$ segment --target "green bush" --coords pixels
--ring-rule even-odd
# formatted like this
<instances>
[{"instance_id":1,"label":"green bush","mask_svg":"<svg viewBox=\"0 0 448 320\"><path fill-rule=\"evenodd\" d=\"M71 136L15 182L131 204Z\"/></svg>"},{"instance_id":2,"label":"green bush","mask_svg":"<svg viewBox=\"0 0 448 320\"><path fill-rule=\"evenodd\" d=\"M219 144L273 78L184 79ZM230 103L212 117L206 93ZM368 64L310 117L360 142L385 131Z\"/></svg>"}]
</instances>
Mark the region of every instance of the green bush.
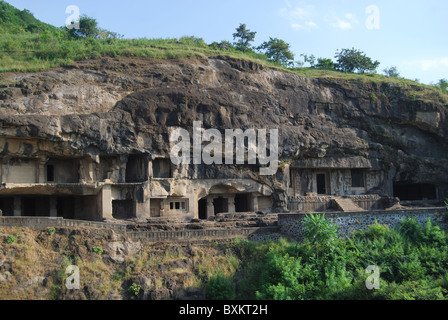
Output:
<instances>
[{"instance_id":1,"label":"green bush","mask_svg":"<svg viewBox=\"0 0 448 320\"><path fill-rule=\"evenodd\" d=\"M141 288L141 286L135 283L131 283L133 284L128 288L128 292L132 295L134 296L138 296L140 292Z\"/></svg>"},{"instance_id":2,"label":"green bush","mask_svg":"<svg viewBox=\"0 0 448 320\"><path fill-rule=\"evenodd\" d=\"M16 241L16 237L14 235L10 235L6 238L6 242L9 244L11 244L15 242Z\"/></svg>"},{"instance_id":3,"label":"green bush","mask_svg":"<svg viewBox=\"0 0 448 320\"><path fill-rule=\"evenodd\" d=\"M100 246L94 246L93 249L94 252L99 255L102 255L103 251L103 248Z\"/></svg>"},{"instance_id":4,"label":"green bush","mask_svg":"<svg viewBox=\"0 0 448 320\"><path fill-rule=\"evenodd\" d=\"M246 242L234 242L232 248L241 259L241 269L234 278L237 299L277 299L281 300L296 299L314 300L319 299L391 299L448 299L448 268L446 232L429 219L422 226L413 218L402 220L397 228L390 228L377 222L365 229L361 230L346 238L333 238L332 243L332 250L325 250L317 257L316 237L310 237L319 233L325 223L323 216L309 215L308 222L309 239L301 243L290 242L283 239L277 242L267 241L263 243ZM367 277L366 268L372 265L378 266L380 271L380 289L368 290L366 284Z\"/></svg>"},{"instance_id":5,"label":"green bush","mask_svg":"<svg viewBox=\"0 0 448 320\"><path fill-rule=\"evenodd\" d=\"M235 285L233 281L226 276L222 272L218 272L217 274L212 276L208 279L207 288L207 298L211 300L231 300L235 298Z\"/></svg>"}]
</instances>

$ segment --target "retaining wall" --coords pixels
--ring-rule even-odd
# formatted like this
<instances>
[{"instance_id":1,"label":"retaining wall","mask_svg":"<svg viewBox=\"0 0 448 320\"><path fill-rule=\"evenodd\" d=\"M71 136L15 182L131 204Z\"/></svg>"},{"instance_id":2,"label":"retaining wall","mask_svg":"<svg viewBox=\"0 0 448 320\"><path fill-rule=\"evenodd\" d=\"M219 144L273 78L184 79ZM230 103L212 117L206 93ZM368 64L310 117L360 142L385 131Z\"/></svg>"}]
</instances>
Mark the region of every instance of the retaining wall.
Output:
<instances>
[{"instance_id":1,"label":"retaining wall","mask_svg":"<svg viewBox=\"0 0 448 320\"><path fill-rule=\"evenodd\" d=\"M339 234L345 236L357 230L366 228L370 225L373 225L376 221L381 224L384 224L391 228L398 226L400 221L409 217L414 218L422 225L426 223L428 218L435 222L442 228L447 228L448 224L444 216L447 208L423 208L421 209L393 210L382 210L355 212L344 212L326 213L325 217L333 223L337 225L339 229ZM302 224L306 214L304 213L298 213L296 214L285 214L279 215L278 225L280 234L288 237L292 239L299 240L303 239L303 232Z\"/></svg>"},{"instance_id":2,"label":"retaining wall","mask_svg":"<svg viewBox=\"0 0 448 320\"><path fill-rule=\"evenodd\" d=\"M104 222L96 222L76 220L66 220L62 218L38 217L0 217L0 226L10 226L27 227L36 230L44 230L50 227L89 227L113 230L125 235L131 240L138 241L142 240L155 242L160 241L169 241L213 239L229 239L238 237L256 241L261 241L269 238L274 240L279 238L277 227L256 227L248 228L216 229L186 230L162 231L127 231L127 226L123 224L119 224Z\"/></svg>"},{"instance_id":3,"label":"retaining wall","mask_svg":"<svg viewBox=\"0 0 448 320\"><path fill-rule=\"evenodd\" d=\"M27 227L34 230L43 230L50 227L89 227L105 229L111 229L117 232L126 232L126 225L122 224L89 221L64 219L60 217L55 218L47 217L0 217L0 226L12 226Z\"/></svg>"}]
</instances>

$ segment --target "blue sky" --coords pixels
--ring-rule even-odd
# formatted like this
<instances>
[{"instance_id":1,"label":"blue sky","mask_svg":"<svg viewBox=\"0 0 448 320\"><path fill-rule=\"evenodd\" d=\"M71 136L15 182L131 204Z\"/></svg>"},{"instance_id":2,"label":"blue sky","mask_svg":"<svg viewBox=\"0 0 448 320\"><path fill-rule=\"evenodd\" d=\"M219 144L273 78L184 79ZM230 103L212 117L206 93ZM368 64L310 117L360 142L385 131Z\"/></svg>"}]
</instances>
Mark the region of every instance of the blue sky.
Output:
<instances>
[{"instance_id":1,"label":"blue sky","mask_svg":"<svg viewBox=\"0 0 448 320\"><path fill-rule=\"evenodd\" d=\"M336 51L343 48L355 48L363 51L370 57L381 62L378 72L388 67L396 66L402 76L411 79L418 79L423 83L436 83L439 79L448 78L448 45L446 32L448 8L448 1L442 0L409 1L397 0L274 0L267 1L237 0L218 1L214 0L173 0L169 1L153 0L125 0L5 0L19 9L29 9L38 19L56 26L63 26L68 16L65 9L70 5L77 5L81 13L96 18L102 28L117 32L128 38L177 38L188 35L204 38L206 43L224 40L233 41L232 35L240 23L245 23L250 30L258 32L254 44L258 45L272 37L277 37L289 43L298 61L302 53L318 57L333 58Z\"/></svg>"}]
</instances>

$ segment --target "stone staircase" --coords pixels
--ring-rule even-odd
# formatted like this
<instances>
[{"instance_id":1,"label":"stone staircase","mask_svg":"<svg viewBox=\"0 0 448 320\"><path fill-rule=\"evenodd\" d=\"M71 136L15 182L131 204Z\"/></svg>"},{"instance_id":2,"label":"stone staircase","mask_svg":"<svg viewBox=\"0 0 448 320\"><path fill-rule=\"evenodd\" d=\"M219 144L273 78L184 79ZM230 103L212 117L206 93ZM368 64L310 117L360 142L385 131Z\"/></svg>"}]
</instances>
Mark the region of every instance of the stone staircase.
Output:
<instances>
[{"instance_id":1,"label":"stone staircase","mask_svg":"<svg viewBox=\"0 0 448 320\"><path fill-rule=\"evenodd\" d=\"M351 199L347 198L339 197L334 197L331 199L333 199L335 206L338 210L345 212L353 212L366 211L354 203Z\"/></svg>"}]
</instances>

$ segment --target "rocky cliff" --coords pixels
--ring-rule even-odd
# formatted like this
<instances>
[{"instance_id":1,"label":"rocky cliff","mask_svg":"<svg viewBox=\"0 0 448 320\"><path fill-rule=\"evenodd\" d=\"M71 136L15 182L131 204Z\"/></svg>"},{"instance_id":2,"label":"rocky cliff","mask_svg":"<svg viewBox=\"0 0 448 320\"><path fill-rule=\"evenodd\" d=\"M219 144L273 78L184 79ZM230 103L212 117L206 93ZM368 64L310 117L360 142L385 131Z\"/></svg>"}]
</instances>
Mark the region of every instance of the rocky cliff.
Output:
<instances>
[{"instance_id":1,"label":"rocky cliff","mask_svg":"<svg viewBox=\"0 0 448 320\"><path fill-rule=\"evenodd\" d=\"M31 157L44 150L50 156L68 156L147 153L152 156L169 156L169 127L181 127L191 130L194 120L202 120L203 128L232 129L279 129L279 144L280 160L285 162L318 160L331 161L348 157L357 157L385 169L394 181L429 183L447 186L448 182L448 110L446 102L437 91L421 86L388 82L368 81L368 75L362 80L352 80L321 78L305 78L293 73L276 70L251 62L222 57L161 61L139 58L120 57L78 62L70 66L38 73L16 73L2 74L0 78L0 137L19 137L50 142L52 147L43 148L44 142L18 151L21 156ZM9 154L8 145L3 142L0 148L3 155ZM279 182L284 178L281 171L276 175ZM216 172L212 170L202 174L215 176ZM238 174L229 170L224 175Z\"/></svg>"}]
</instances>

